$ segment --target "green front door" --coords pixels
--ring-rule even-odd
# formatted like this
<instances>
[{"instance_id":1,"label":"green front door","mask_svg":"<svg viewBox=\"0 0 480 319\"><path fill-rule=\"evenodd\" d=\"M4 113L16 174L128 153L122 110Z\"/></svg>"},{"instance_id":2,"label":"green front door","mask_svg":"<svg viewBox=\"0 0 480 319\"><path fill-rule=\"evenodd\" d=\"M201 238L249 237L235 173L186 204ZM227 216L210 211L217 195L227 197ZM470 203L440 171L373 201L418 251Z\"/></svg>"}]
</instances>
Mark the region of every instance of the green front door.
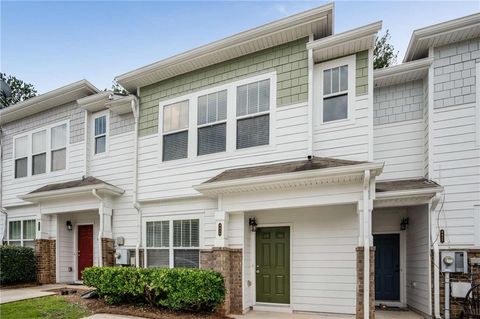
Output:
<instances>
[{"instance_id":1,"label":"green front door","mask_svg":"<svg viewBox=\"0 0 480 319\"><path fill-rule=\"evenodd\" d=\"M289 227L266 227L264 228L258 228L256 232L256 302L279 303L290 304L290 231Z\"/></svg>"}]
</instances>

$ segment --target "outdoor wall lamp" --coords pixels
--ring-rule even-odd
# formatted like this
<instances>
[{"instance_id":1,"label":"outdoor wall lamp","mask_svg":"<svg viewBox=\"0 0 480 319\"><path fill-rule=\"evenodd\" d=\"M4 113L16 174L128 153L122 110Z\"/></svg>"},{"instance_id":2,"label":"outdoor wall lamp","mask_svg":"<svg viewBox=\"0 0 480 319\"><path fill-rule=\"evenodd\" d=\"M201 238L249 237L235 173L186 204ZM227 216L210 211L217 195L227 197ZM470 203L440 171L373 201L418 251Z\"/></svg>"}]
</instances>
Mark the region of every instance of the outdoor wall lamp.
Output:
<instances>
[{"instance_id":1,"label":"outdoor wall lamp","mask_svg":"<svg viewBox=\"0 0 480 319\"><path fill-rule=\"evenodd\" d=\"M67 222L66 220L66 225L68 230L71 231L73 228L72 223L69 219Z\"/></svg>"},{"instance_id":2,"label":"outdoor wall lamp","mask_svg":"<svg viewBox=\"0 0 480 319\"><path fill-rule=\"evenodd\" d=\"M251 229L252 232L255 232L257 227L257 223L255 217L251 218L249 218L249 225Z\"/></svg>"},{"instance_id":3,"label":"outdoor wall lamp","mask_svg":"<svg viewBox=\"0 0 480 319\"><path fill-rule=\"evenodd\" d=\"M407 218L402 218L402 220L400 224L400 230L402 230L402 231L407 229L407 225L409 224L409 219Z\"/></svg>"}]
</instances>

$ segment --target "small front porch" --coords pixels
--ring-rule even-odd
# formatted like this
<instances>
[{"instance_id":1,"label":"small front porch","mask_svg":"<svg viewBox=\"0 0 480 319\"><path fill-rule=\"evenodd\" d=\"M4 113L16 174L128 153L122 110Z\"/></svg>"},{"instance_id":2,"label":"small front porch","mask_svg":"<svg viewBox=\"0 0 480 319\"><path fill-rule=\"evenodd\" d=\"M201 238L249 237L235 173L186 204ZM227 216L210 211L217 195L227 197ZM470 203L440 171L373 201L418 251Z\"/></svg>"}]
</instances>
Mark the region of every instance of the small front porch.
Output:
<instances>
[{"instance_id":1,"label":"small front porch","mask_svg":"<svg viewBox=\"0 0 480 319\"><path fill-rule=\"evenodd\" d=\"M353 315L343 315L329 314L309 313L305 313L300 312L291 314L274 312L258 311L253 310L243 315L233 315L232 317L236 319L351 319L356 317ZM424 317L410 310L402 310L400 311L396 310L390 311L380 310L375 311L375 319L423 319Z\"/></svg>"}]
</instances>

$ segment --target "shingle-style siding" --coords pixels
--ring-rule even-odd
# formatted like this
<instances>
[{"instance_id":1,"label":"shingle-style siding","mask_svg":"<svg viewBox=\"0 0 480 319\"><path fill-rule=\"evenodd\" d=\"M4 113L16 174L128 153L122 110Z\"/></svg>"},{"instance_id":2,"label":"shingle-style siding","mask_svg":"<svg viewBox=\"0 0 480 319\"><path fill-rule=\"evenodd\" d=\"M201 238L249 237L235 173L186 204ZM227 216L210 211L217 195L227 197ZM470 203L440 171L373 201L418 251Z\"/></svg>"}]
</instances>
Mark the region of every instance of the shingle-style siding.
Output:
<instances>
[{"instance_id":1,"label":"shingle-style siding","mask_svg":"<svg viewBox=\"0 0 480 319\"><path fill-rule=\"evenodd\" d=\"M409 82L390 86L382 87L374 89L374 125L387 124L409 120L419 119L423 118L424 100L423 83L422 79L417 81Z\"/></svg>"},{"instance_id":2,"label":"shingle-style siding","mask_svg":"<svg viewBox=\"0 0 480 319\"><path fill-rule=\"evenodd\" d=\"M13 137L19 134L23 133L52 124L66 120L70 120L70 144L71 144L83 141L84 137L84 111L74 102L47 110L13 122L8 123L2 126L3 140L2 138L3 156L4 159L9 159L12 157L13 143Z\"/></svg>"},{"instance_id":3,"label":"shingle-style siding","mask_svg":"<svg viewBox=\"0 0 480 319\"><path fill-rule=\"evenodd\" d=\"M435 48L434 57L435 57L434 64L434 108L439 108L465 104L475 102L475 66L477 61L480 61L480 39L474 39L437 48Z\"/></svg>"},{"instance_id":4,"label":"shingle-style siding","mask_svg":"<svg viewBox=\"0 0 480 319\"><path fill-rule=\"evenodd\" d=\"M257 52L241 57L197 70L162 81L140 89L140 108L139 131L140 137L158 132L158 106L160 101L203 89L259 74L273 71L277 71L277 106L281 106L305 102L308 98L308 67L306 46L307 38L305 38Z\"/></svg>"},{"instance_id":5,"label":"shingle-style siding","mask_svg":"<svg viewBox=\"0 0 480 319\"><path fill-rule=\"evenodd\" d=\"M120 114L116 114L112 112L110 112L110 135L113 136L124 133L133 131L134 129L134 118L132 113Z\"/></svg>"},{"instance_id":6,"label":"shingle-style siding","mask_svg":"<svg viewBox=\"0 0 480 319\"><path fill-rule=\"evenodd\" d=\"M363 51L356 54L356 96L364 95L368 94L368 51Z\"/></svg>"}]
</instances>

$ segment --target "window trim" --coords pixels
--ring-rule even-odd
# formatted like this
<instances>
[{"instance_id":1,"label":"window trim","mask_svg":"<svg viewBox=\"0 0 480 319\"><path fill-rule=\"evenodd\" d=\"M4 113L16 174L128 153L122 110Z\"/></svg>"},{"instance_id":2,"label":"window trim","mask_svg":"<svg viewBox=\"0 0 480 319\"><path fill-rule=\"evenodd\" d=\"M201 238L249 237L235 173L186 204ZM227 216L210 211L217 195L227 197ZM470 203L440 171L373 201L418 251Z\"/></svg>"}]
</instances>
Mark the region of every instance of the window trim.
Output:
<instances>
[{"instance_id":1,"label":"window trim","mask_svg":"<svg viewBox=\"0 0 480 319\"><path fill-rule=\"evenodd\" d=\"M34 216L30 216L30 217L8 219L6 227L7 227L6 237L6 241L9 246L11 241L12 242L20 242L20 246L25 247L24 245L24 241L34 242L36 240L37 234L37 221L35 217ZM25 221L30 221L33 220L34 222L34 229L35 233L34 237L30 239L31 238L24 239L23 236L24 232L24 228L23 226ZM10 223L12 222L20 222L20 239L18 240L10 240Z\"/></svg>"},{"instance_id":2,"label":"window trim","mask_svg":"<svg viewBox=\"0 0 480 319\"><path fill-rule=\"evenodd\" d=\"M184 98L181 97L178 99L171 100L166 103L159 105L159 130L160 140L159 144L160 148L160 159L162 163L176 162L177 161L184 160L189 158L190 150L190 133L192 110L191 111L192 106L191 99ZM166 132L163 131L164 110L166 106L183 102L188 102L188 112L187 127ZM188 157L164 161L163 143L164 137L165 136L171 135L182 132L187 132L187 156Z\"/></svg>"},{"instance_id":3,"label":"window trim","mask_svg":"<svg viewBox=\"0 0 480 319\"><path fill-rule=\"evenodd\" d=\"M92 153L94 158L98 158L107 157L109 152L109 147L110 125L110 110L103 110L105 111L101 111L93 113L92 112L91 121L91 141ZM105 123L106 129L104 134L99 135L95 135L95 121L98 117L99 118L103 116L106 118ZM95 150L95 144L96 138L101 136L105 134L105 151L101 153L96 153Z\"/></svg>"},{"instance_id":4,"label":"window trim","mask_svg":"<svg viewBox=\"0 0 480 319\"><path fill-rule=\"evenodd\" d=\"M70 136L70 120L66 120L57 122L31 130L27 132L13 136L12 141L12 151L13 155L12 158L13 162L12 165L13 169L12 171L13 179L17 181L27 179L41 178L48 174L64 174L69 168L69 158ZM51 147L51 134L52 128L66 124L66 143L65 147L66 151L65 162L65 169L52 171L51 168L51 153L53 150ZM44 130L46 131L46 166L45 173L42 173L33 175L33 155L32 146L33 139L32 135ZM27 152L26 156L27 160L27 176L16 178L15 173L16 170L15 161L20 158L16 158L15 143L16 139L27 136Z\"/></svg>"},{"instance_id":5,"label":"window trim","mask_svg":"<svg viewBox=\"0 0 480 319\"><path fill-rule=\"evenodd\" d=\"M348 56L317 64L314 67L314 91L314 104L315 128L320 129L353 124L355 120L355 89L356 67L356 55L350 55ZM323 92L323 71L342 66L347 64L348 68L348 89L345 91L341 91L324 95ZM346 93L348 102L347 109L347 118L343 119L325 122L323 120L323 102L324 98L339 96Z\"/></svg>"},{"instance_id":6,"label":"window trim","mask_svg":"<svg viewBox=\"0 0 480 319\"><path fill-rule=\"evenodd\" d=\"M42 130L35 132L32 133L32 139L30 145L31 149L32 148L31 152L32 158L31 172L32 176L35 175L39 175L43 174L47 172L47 168L48 164L47 159L48 148L47 141L47 130L45 129L46 130ZM43 131L45 131L45 149L41 152L35 153L33 150L33 135L39 133ZM34 165L33 158L38 155L42 155L40 154L45 154L45 171L42 173L34 174ZM51 130L50 133L51 135Z\"/></svg>"},{"instance_id":7,"label":"window trim","mask_svg":"<svg viewBox=\"0 0 480 319\"><path fill-rule=\"evenodd\" d=\"M219 159L256 152L272 150L276 145L276 120L277 98L277 71L271 71L265 73L222 84L179 96L159 102L158 133L158 164L162 167L167 167L171 165L179 165L191 163L194 159L197 163L214 159ZM269 144L240 149L236 149L236 127L237 123L236 108L236 91L238 86L268 79L270 80L270 107L268 111L270 116ZM226 151L202 155L197 155L198 139L197 110L198 112L198 97L204 95L221 91L227 89L226 147ZM167 105L183 101L189 99L189 119L188 142L188 154L187 158L172 160L163 162L163 107ZM257 113L252 116L257 116L261 114ZM245 116L251 116L251 114Z\"/></svg>"},{"instance_id":8,"label":"window trim","mask_svg":"<svg viewBox=\"0 0 480 319\"><path fill-rule=\"evenodd\" d=\"M193 214L188 214L175 216L165 217L166 218L158 217L147 217L143 218L142 232L143 234L142 238L143 242L144 252L144 268L148 268L148 261L147 250L152 249L156 250L160 249L164 249L169 251L169 264L168 268L174 268L174 250L187 250L198 249L199 253L204 247L203 237L202 234L204 230L203 227L203 213L195 213ZM198 247L174 247L173 243L174 239L174 235L173 222L179 220L191 220L196 218L199 222L199 243ZM169 247L147 247L146 242L147 244L147 222L161 222L164 221L169 221ZM201 268L200 257L199 255L199 268Z\"/></svg>"},{"instance_id":9,"label":"window trim","mask_svg":"<svg viewBox=\"0 0 480 319\"><path fill-rule=\"evenodd\" d=\"M229 95L229 91L228 89L224 89L222 90L217 90L217 91L206 94L200 95L197 96L197 103L196 107L197 107L196 111L197 119L196 124L197 122L196 128L197 132L196 133L197 138L196 141L196 157L202 157L214 154L224 153L227 152L227 144L228 136L227 138L228 126L228 115ZM226 114L225 119L221 120L215 120L217 121L202 124L198 124L198 99L203 96L207 96L210 94L222 92L222 91L226 91L227 97ZM223 151L216 152L205 154L199 154L199 148L198 131L202 128L208 127L212 127L221 124L225 124L226 126L225 143L225 150ZM208 109L208 103L207 105L207 111Z\"/></svg>"}]
</instances>

